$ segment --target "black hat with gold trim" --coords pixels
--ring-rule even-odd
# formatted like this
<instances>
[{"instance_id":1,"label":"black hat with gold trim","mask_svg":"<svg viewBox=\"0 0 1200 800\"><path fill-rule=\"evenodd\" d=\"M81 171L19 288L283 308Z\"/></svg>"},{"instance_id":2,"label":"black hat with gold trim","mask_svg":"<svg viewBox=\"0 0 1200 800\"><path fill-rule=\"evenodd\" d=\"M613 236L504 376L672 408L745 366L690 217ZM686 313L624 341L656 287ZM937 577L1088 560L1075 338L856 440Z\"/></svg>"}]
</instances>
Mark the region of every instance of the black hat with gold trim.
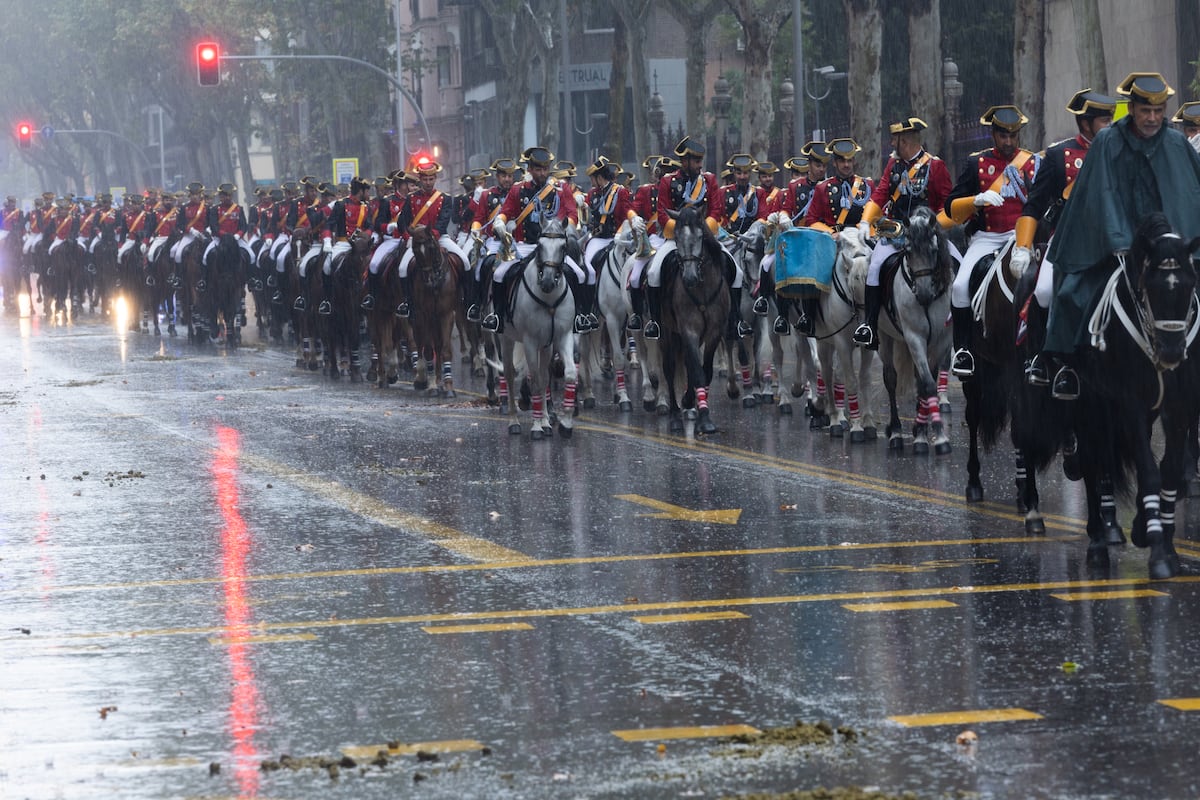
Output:
<instances>
[{"instance_id":1,"label":"black hat with gold trim","mask_svg":"<svg viewBox=\"0 0 1200 800\"><path fill-rule=\"evenodd\" d=\"M227 182L220 184L217 188L217 193L220 195L228 195L232 197L237 191L236 185L232 183Z\"/></svg>"},{"instance_id":2,"label":"black hat with gold trim","mask_svg":"<svg viewBox=\"0 0 1200 800\"><path fill-rule=\"evenodd\" d=\"M554 166L552 170L552 176L558 179L565 179L577 177L577 170L576 166L572 161L560 160Z\"/></svg>"},{"instance_id":3,"label":"black hat with gold trim","mask_svg":"<svg viewBox=\"0 0 1200 800\"><path fill-rule=\"evenodd\" d=\"M619 170L614 179L615 181L626 188L630 187L635 177L633 173L625 170Z\"/></svg>"},{"instance_id":4,"label":"black hat with gold trim","mask_svg":"<svg viewBox=\"0 0 1200 800\"><path fill-rule=\"evenodd\" d=\"M516 172L520 169L519 165L512 158L498 158L493 161L489 168L496 173L512 174Z\"/></svg>"},{"instance_id":5,"label":"black hat with gold trim","mask_svg":"<svg viewBox=\"0 0 1200 800\"><path fill-rule=\"evenodd\" d=\"M750 155L745 153L738 153L731 156L725 165L731 169L738 170L749 171L756 167L758 162Z\"/></svg>"},{"instance_id":6,"label":"black hat with gold trim","mask_svg":"<svg viewBox=\"0 0 1200 800\"><path fill-rule=\"evenodd\" d=\"M814 160L823 163L828 163L832 156L826 151L826 142L817 140L808 142L801 148L801 153L810 159L810 163Z\"/></svg>"},{"instance_id":7,"label":"black hat with gold trim","mask_svg":"<svg viewBox=\"0 0 1200 800\"><path fill-rule=\"evenodd\" d=\"M390 180L388 176L376 176L373 181L373 184L377 189L386 188L390 185Z\"/></svg>"},{"instance_id":8,"label":"black hat with gold trim","mask_svg":"<svg viewBox=\"0 0 1200 800\"><path fill-rule=\"evenodd\" d=\"M401 182L405 180L405 173L403 169L397 169L388 173L387 178L392 183Z\"/></svg>"},{"instance_id":9,"label":"black hat with gold trim","mask_svg":"<svg viewBox=\"0 0 1200 800\"><path fill-rule=\"evenodd\" d=\"M360 176L353 176L350 182L348 189L351 194L356 194L371 187L371 183L366 179Z\"/></svg>"},{"instance_id":10,"label":"black hat with gold trim","mask_svg":"<svg viewBox=\"0 0 1200 800\"><path fill-rule=\"evenodd\" d=\"M337 197L337 188L335 184L323 181L318 184L318 191L320 195L333 197Z\"/></svg>"},{"instance_id":11,"label":"black hat with gold trim","mask_svg":"<svg viewBox=\"0 0 1200 800\"><path fill-rule=\"evenodd\" d=\"M862 149L853 138L839 138L829 142L826 146L826 151L833 157L848 159L854 158Z\"/></svg>"},{"instance_id":12,"label":"black hat with gold trim","mask_svg":"<svg viewBox=\"0 0 1200 800\"><path fill-rule=\"evenodd\" d=\"M807 156L791 156L784 163L785 168L793 172L801 174L807 174L809 170L809 160Z\"/></svg>"},{"instance_id":13,"label":"black hat with gold trim","mask_svg":"<svg viewBox=\"0 0 1200 800\"><path fill-rule=\"evenodd\" d=\"M278 188L274 188L269 191L268 196L275 202L281 202L284 198L284 193L282 189Z\"/></svg>"},{"instance_id":14,"label":"black hat with gold trim","mask_svg":"<svg viewBox=\"0 0 1200 800\"><path fill-rule=\"evenodd\" d=\"M1157 105L1164 104L1168 98L1174 95L1174 91L1167 83L1162 75L1157 73L1133 72L1118 85L1117 90L1118 95L1129 98L1130 101Z\"/></svg>"},{"instance_id":15,"label":"black hat with gold trim","mask_svg":"<svg viewBox=\"0 0 1200 800\"><path fill-rule=\"evenodd\" d=\"M1196 127L1200 126L1200 101L1192 101L1182 105L1172 118L1173 122L1181 123L1191 127Z\"/></svg>"},{"instance_id":16,"label":"black hat with gold trim","mask_svg":"<svg viewBox=\"0 0 1200 800\"><path fill-rule=\"evenodd\" d=\"M645 169L653 171L659 167L664 158L662 155L657 154L653 154L647 156L640 165Z\"/></svg>"},{"instance_id":17,"label":"black hat with gold trim","mask_svg":"<svg viewBox=\"0 0 1200 800\"><path fill-rule=\"evenodd\" d=\"M994 130L998 129L1010 133L1018 133L1030 120L1014 105L1000 105L988 108L980 118L980 124Z\"/></svg>"},{"instance_id":18,"label":"black hat with gold trim","mask_svg":"<svg viewBox=\"0 0 1200 800\"><path fill-rule=\"evenodd\" d=\"M546 148L541 146L534 146L522 151L521 160L530 166L551 167L555 159L554 154Z\"/></svg>"},{"instance_id":19,"label":"black hat with gold trim","mask_svg":"<svg viewBox=\"0 0 1200 800\"><path fill-rule=\"evenodd\" d=\"M1117 102L1116 98L1101 94L1089 88L1080 91L1073 95L1066 107L1067 111L1076 116L1083 118L1110 117L1114 114Z\"/></svg>"},{"instance_id":20,"label":"black hat with gold trim","mask_svg":"<svg viewBox=\"0 0 1200 800\"><path fill-rule=\"evenodd\" d=\"M673 151L675 155L681 158L688 157L692 157L703 158L706 151L703 144L690 136L685 136L678 142Z\"/></svg>"},{"instance_id":21,"label":"black hat with gold trim","mask_svg":"<svg viewBox=\"0 0 1200 800\"><path fill-rule=\"evenodd\" d=\"M143 205L145 199L142 195L135 193L124 195L124 200L135 205Z\"/></svg>"},{"instance_id":22,"label":"black hat with gold trim","mask_svg":"<svg viewBox=\"0 0 1200 800\"><path fill-rule=\"evenodd\" d=\"M726 168L721 171L719 177L722 182L727 182L733 179L733 172L731 168Z\"/></svg>"},{"instance_id":23,"label":"black hat with gold trim","mask_svg":"<svg viewBox=\"0 0 1200 800\"><path fill-rule=\"evenodd\" d=\"M187 184L186 188L187 194L201 194L204 192L205 188L203 184L199 182L194 181Z\"/></svg>"},{"instance_id":24,"label":"black hat with gold trim","mask_svg":"<svg viewBox=\"0 0 1200 800\"><path fill-rule=\"evenodd\" d=\"M894 135L919 132L928 128L927 123L917 117L910 117L905 120L893 123L889 127L889 134Z\"/></svg>"},{"instance_id":25,"label":"black hat with gold trim","mask_svg":"<svg viewBox=\"0 0 1200 800\"><path fill-rule=\"evenodd\" d=\"M281 184L281 189L285 195L293 195L299 191L299 184L294 181L286 181Z\"/></svg>"},{"instance_id":26,"label":"black hat with gold trim","mask_svg":"<svg viewBox=\"0 0 1200 800\"><path fill-rule=\"evenodd\" d=\"M406 174L425 175L435 175L443 171L442 165L430 157L422 155L415 160Z\"/></svg>"},{"instance_id":27,"label":"black hat with gold trim","mask_svg":"<svg viewBox=\"0 0 1200 800\"><path fill-rule=\"evenodd\" d=\"M606 157L601 155L591 164L586 168L585 173L588 177L598 174L611 181L616 172L619 171L619 165L615 165Z\"/></svg>"},{"instance_id":28,"label":"black hat with gold trim","mask_svg":"<svg viewBox=\"0 0 1200 800\"><path fill-rule=\"evenodd\" d=\"M756 164L755 171L760 174L767 174L772 175L779 172L779 168L772 162L768 161L761 161Z\"/></svg>"},{"instance_id":29,"label":"black hat with gold trim","mask_svg":"<svg viewBox=\"0 0 1200 800\"><path fill-rule=\"evenodd\" d=\"M299 182L300 186L306 188L311 188L314 190L319 192L320 188L320 180L314 176L303 176Z\"/></svg>"}]
</instances>

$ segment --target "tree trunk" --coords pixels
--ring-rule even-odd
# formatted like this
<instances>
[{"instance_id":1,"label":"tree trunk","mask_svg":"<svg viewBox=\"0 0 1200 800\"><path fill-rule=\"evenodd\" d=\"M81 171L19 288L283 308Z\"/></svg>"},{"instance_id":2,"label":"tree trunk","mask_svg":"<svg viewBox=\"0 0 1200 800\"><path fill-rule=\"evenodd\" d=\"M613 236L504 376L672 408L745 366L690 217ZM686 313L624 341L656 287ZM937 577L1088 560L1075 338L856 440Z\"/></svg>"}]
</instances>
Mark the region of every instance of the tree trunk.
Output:
<instances>
[{"instance_id":1,"label":"tree trunk","mask_svg":"<svg viewBox=\"0 0 1200 800\"><path fill-rule=\"evenodd\" d=\"M849 61L848 65L849 97L851 112L851 126L854 137L863 149L859 162L859 172L877 178L884 168L880 150L881 140L881 93L880 66L882 42L882 17L879 0L844 0L847 22Z\"/></svg>"},{"instance_id":2,"label":"tree trunk","mask_svg":"<svg viewBox=\"0 0 1200 800\"><path fill-rule=\"evenodd\" d=\"M1026 147L1035 147L1046 140L1046 108L1044 96L1045 79L1043 54L1045 47L1045 8L1042 0L1017 0L1015 19L1014 44L1014 103L1031 119L1024 131L1023 139Z\"/></svg>"},{"instance_id":3,"label":"tree trunk","mask_svg":"<svg viewBox=\"0 0 1200 800\"><path fill-rule=\"evenodd\" d=\"M634 124L634 158L651 152L655 145L655 141L650 130L648 114L648 106L650 94L650 82L646 52L646 44L653 7L650 0L641 0L640 7L635 9L636 15L630 30L630 50L632 77L632 96ZM636 168L628 171L636 173ZM622 135L619 131L617 137Z\"/></svg>"},{"instance_id":4,"label":"tree trunk","mask_svg":"<svg viewBox=\"0 0 1200 800\"><path fill-rule=\"evenodd\" d=\"M727 0L727 4L741 26L745 45L744 58L744 79L743 114L740 122L741 138L741 150L760 160L766 160L770 147L770 136L774 115L772 53L775 42L784 23L791 17L791 4L765 0Z\"/></svg>"},{"instance_id":5,"label":"tree trunk","mask_svg":"<svg viewBox=\"0 0 1200 800\"><path fill-rule=\"evenodd\" d=\"M1072 0L1071 4L1075 26L1076 51L1079 63L1082 85L1101 91L1107 91L1108 84L1102 29L1102 23L1097 0Z\"/></svg>"},{"instance_id":6,"label":"tree trunk","mask_svg":"<svg viewBox=\"0 0 1200 800\"><path fill-rule=\"evenodd\" d=\"M705 84L705 71L707 64L706 45L710 28L725 0L665 0L666 7L684 29L685 39L688 43L686 61L686 110L685 131L699 136L706 129L706 106L707 88ZM678 121L667 119L665 125L669 128ZM667 142L669 148L673 142Z\"/></svg>"},{"instance_id":7,"label":"tree trunk","mask_svg":"<svg viewBox=\"0 0 1200 800\"><path fill-rule=\"evenodd\" d=\"M941 33L940 4L935 0L909 0L908 11L909 58L909 97L912 114L927 122L930 126L925 135L925 145L929 152L939 155L943 150L941 122L944 116L944 97L942 77Z\"/></svg>"},{"instance_id":8,"label":"tree trunk","mask_svg":"<svg viewBox=\"0 0 1200 800\"><path fill-rule=\"evenodd\" d=\"M523 150L523 129L526 109L529 98L529 73L533 56L538 52L540 33L530 22L527 15L517 13L520 9L505 0L481 0L482 7L489 17L497 50L496 99L500 114L500 122L496 152L515 156Z\"/></svg>"},{"instance_id":9,"label":"tree trunk","mask_svg":"<svg viewBox=\"0 0 1200 800\"><path fill-rule=\"evenodd\" d=\"M626 22L628 15L623 3L614 3L615 14L612 21L614 28L610 71L608 133L603 148L603 154L613 160L620 162L623 156L622 149L626 106L625 101L625 89L628 82L629 46L629 29ZM589 120L583 124L587 126L591 124Z\"/></svg>"}]
</instances>

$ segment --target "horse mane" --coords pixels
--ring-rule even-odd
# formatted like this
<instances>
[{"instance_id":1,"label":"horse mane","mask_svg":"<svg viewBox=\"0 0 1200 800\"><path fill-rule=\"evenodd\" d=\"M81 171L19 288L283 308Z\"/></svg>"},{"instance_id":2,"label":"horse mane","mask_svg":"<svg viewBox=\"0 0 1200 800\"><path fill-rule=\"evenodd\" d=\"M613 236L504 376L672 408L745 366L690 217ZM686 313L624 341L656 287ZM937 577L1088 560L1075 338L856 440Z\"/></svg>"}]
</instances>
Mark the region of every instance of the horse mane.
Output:
<instances>
[{"instance_id":1,"label":"horse mane","mask_svg":"<svg viewBox=\"0 0 1200 800\"><path fill-rule=\"evenodd\" d=\"M937 252L938 282L944 286L953 270L953 265L949 250L947 233L942 230L933 212L925 207L920 207L913 211L907 230L910 251L920 250L927 253L933 251Z\"/></svg>"},{"instance_id":2,"label":"horse mane","mask_svg":"<svg viewBox=\"0 0 1200 800\"><path fill-rule=\"evenodd\" d=\"M1152 212L1144 217L1138 224L1130 250L1130 257L1127 263L1132 265L1134 269L1140 270L1142 265L1154 248L1156 243L1164 237L1174 235L1174 231L1166 217L1162 212Z\"/></svg>"}]
</instances>

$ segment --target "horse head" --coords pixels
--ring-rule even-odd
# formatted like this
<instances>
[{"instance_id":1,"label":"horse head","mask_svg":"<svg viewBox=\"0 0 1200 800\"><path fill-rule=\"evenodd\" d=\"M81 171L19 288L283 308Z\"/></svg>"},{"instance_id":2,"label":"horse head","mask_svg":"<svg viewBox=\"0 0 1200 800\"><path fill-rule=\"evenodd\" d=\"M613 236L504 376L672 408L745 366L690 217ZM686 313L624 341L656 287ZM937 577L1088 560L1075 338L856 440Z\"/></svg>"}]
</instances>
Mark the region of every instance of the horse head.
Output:
<instances>
[{"instance_id":1,"label":"horse head","mask_svg":"<svg viewBox=\"0 0 1200 800\"><path fill-rule=\"evenodd\" d=\"M1196 321L1197 305L1197 273L1191 256L1200 246L1200 236L1187 242L1174 232L1163 213L1155 213L1144 218L1137 230L1125 267L1126 275L1138 305L1144 333L1151 344L1157 363L1165 369L1173 369L1187 357L1189 331Z\"/></svg>"},{"instance_id":2,"label":"horse head","mask_svg":"<svg viewBox=\"0 0 1200 800\"><path fill-rule=\"evenodd\" d=\"M686 288L693 289L703 284L703 260L707 257L711 263L720 264L720 247L708 229L705 221L698 209L688 206L678 211L668 210L668 214L675 221L674 238L680 270L680 276ZM714 248L718 253L713 254Z\"/></svg>"},{"instance_id":3,"label":"horse head","mask_svg":"<svg viewBox=\"0 0 1200 800\"><path fill-rule=\"evenodd\" d=\"M948 288L953 271L953 267L946 236L932 211L921 206L912 213L907 228L907 250L904 261L904 267L912 284L915 297L923 307L927 307Z\"/></svg>"},{"instance_id":4,"label":"horse head","mask_svg":"<svg viewBox=\"0 0 1200 800\"><path fill-rule=\"evenodd\" d=\"M366 255L370 248L371 242L371 235L363 229L359 227L349 238L349 242L351 246L351 252L357 256L362 257Z\"/></svg>"},{"instance_id":5,"label":"horse head","mask_svg":"<svg viewBox=\"0 0 1200 800\"><path fill-rule=\"evenodd\" d=\"M870 260L871 250L856 227L848 227L839 232L837 240L837 254L835 264L835 270L841 273L847 286L856 280L865 281L867 269Z\"/></svg>"},{"instance_id":6,"label":"horse head","mask_svg":"<svg viewBox=\"0 0 1200 800\"><path fill-rule=\"evenodd\" d=\"M567 246L566 230L559 218L551 218L544 223L536 246L535 257L537 268L537 280L539 289L544 293L552 292L562 278Z\"/></svg>"},{"instance_id":7,"label":"horse head","mask_svg":"<svg viewBox=\"0 0 1200 800\"><path fill-rule=\"evenodd\" d=\"M757 281L761 263L766 250L767 232L763 223L756 221L747 231L737 237L741 245L736 255L738 263L743 275L743 281L751 285Z\"/></svg>"}]
</instances>

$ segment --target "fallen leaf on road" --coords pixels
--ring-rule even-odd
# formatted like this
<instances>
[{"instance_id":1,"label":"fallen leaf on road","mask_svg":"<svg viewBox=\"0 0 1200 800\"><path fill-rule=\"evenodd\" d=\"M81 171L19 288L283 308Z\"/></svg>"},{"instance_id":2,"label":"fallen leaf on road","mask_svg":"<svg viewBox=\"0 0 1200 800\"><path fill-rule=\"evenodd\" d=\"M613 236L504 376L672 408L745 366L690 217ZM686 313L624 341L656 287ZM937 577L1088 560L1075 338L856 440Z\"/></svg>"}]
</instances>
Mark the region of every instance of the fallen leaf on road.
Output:
<instances>
[{"instance_id":1,"label":"fallen leaf on road","mask_svg":"<svg viewBox=\"0 0 1200 800\"><path fill-rule=\"evenodd\" d=\"M115 706L106 706L99 709L99 714L101 719L107 719L108 714L111 712L115 712L119 709Z\"/></svg>"}]
</instances>

